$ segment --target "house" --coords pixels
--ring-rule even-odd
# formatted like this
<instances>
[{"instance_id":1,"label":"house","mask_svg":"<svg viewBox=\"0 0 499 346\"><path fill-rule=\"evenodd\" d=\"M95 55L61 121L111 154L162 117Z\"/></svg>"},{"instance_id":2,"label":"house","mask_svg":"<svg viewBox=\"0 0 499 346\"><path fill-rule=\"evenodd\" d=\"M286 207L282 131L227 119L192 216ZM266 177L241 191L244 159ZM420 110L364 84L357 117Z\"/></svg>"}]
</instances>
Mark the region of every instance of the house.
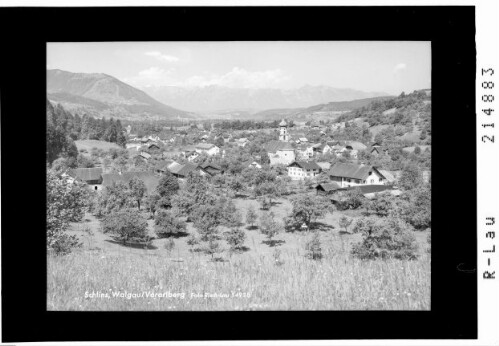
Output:
<instances>
[{"instance_id":1,"label":"house","mask_svg":"<svg viewBox=\"0 0 499 346\"><path fill-rule=\"evenodd\" d=\"M153 142L154 143L150 143L148 146L148 149L151 150L159 150L160 148L158 144Z\"/></svg>"},{"instance_id":2,"label":"house","mask_svg":"<svg viewBox=\"0 0 499 346\"><path fill-rule=\"evenodd\" d=\"M315 153L324 154L328 153L331 149L331 147L326 143L321 143L323 144L318 144L314 146L313 147L313 152Z\"/></svg>"},{"instance_id":3,"label":"house","mask_svg":"<svg viewBox=\"0 0 499 346\"><path fill-rule=\"evenodd\" d=\"M337 190L344 189L340 187L340 185L335 182L331 182L327 183L317 184L316 189L317 195L329 195L337 191Z\"/></svg>"},{"instance_id":4,"label":"house","mask_svg":"<svg viewBox=\"0 0 499 346\"><path fill-rule=\"evenodd\" d=\"M138 156L146 160L150 159L151 157L151 155L150 154L145 152L141 152Z\"/></svg>"},{"instance_id":5,"label":"house","mask_svg":"<svg viewBox=\"0 0 499 346\"><path fill-rule=\"evenodd\" d=\"M371 155L375 156L384 155L382 154L386 155L388 154L388 150L386 147L378 146L373 146L370 152Z\"/></svg>"},{"instance_id":6,"label":"house","mask_svg":"<svg viewBox=\"0 0 499 346\"><path fill-rule=\"evenodd\" d=\"M328 173L331 180L338 183L342 187L346 187L362 185L382 184L383 185L387 183L386 178L381 174L377 168L373 166L352 164L348 163L342 163L336 162L331 168Z\"/></svg>"},{"instance_id":7,"label":"house","mask_svg":"<svg viewBox=\"0 0 499 346\"><path fill-rule=\"evenodd\" d=\"M103 172L102 168L78 168L74 169L70 169L67 174L76 181L80 181L85 183L93 190L99 190L103 187L101 186L102 182L102 172Z\"/></svg>"},{"instance_id":8,"label":"house","mask_svg":"<svg viewBox=\"0 0 499 346\"><path fill-rule=\"evenodd\" d=\"M294 149L289 142L277 141L272 141L266 144L266 148L270 161L270 165L283 164L287 165L294 161L295 161L296 157Z\"/></svg>"},{"instance_id":9,"label":"house","mask_svg":"<svg viewBox=\"0 0 499 346\"><path fill-rule=\"evenodd\" d=\"M184 179L187 178L188 174L191 172L195 172L197 171L199 166L197 164L187 163L185 164L181 164L170 166L169 171L176 177L180 179Z\"/></svg>"},{"instance_id":10,"label":"house","mask_svg":"<svg viewBox=\"0 0 499 346\"><path fill-rule=\"evenodd\" d=\"M126 143L126 149L134 149L132 148L138 149L143 145L140 143L135 142L133 143L129 142L131 143Z\"/></svg>"},{"instance_id":11,"label":"house","mask_svg":"<svg viewBox=\"0 0 499 346\"><path fill-rule=\"evenodd\" d=\"M312 161L294 161L293 163L289 164L287 168L289 177L294 180L303 180L306 178L313 178L319 174L323 170L316 162Z\"/></svg>"},{"instance_id":12,"label":"house","mask_svg":"<svg viewBox=\"0 0 499 346\"><path fill-rule=\"evenodd\" d=\"M367 149L367 146L360 142L356 141L348 141L345 143L345 147L350 147L352 151L353 150L363 150Z\"/></svg>"},{"instance_id":13,"label":"house","mask_svg":"<svg viewBox=\"0 0 499 346\"><path fill-rule=\"evenodd\" d=\"M159 174L163 174L167 171L168 171L170 166L174 163L176 163L175 161L171 160L165 160L156 165L155 169L155 173Z\"/></svg>"},{"instance_id":14,"label":"house","mask_svg":"<svg viewBox=\"0 0 499 346\"><path fill-rule=\"evenodd\" d=\"M148 195L154 193L159 182L159 178L152 172L133 171L129 172L119 173L114 173L102 174L102 185L106 188L113 185L114 183L121 182L126 184L135 177L143 181L146 187Z\"/></svg>"},{"instance_id":15,"label":"house","mask_svg":"<svg viewBox=\"0 0 499 346\"><path fill-rule=\"evenodd\" d=\"M382 170L380 169L379 171L386 179L387 184L394 184L396 180L396 175L391 172L387 170Z\"/></svg>"},{"instance_id":16,"label":"house","mask_svg":"<svg viewBox=\"0 0 499 346\"><path fill-rule=\"evenodd\" d=\"M247 162L245 165L246 166L252 168L260 169L262 168L261 164L257 163L259 162L253 161L248 164Z\"/></svg>"},{"instance_id":17,"label":"house","mask_svg":"<svg viewBox=\"0 0 499 346\"><path fill-rule=\"evenodd\" d=\"M249 143L249 140L246 138L241 138L236 140L236 144L241 147L245 147L245 145Z\"/></svg>"},{"instance_id":18,"label":"house","mask_svg":"<svg viewBox=\"0 0 499 346\"><path fill-rule=\"evenodd\" d=\"M317 162L317 164L321 167L322 171L328 171L330 169L331 165L331 163L327 162Z\"/></svg>"},{"instance_id":19,"label":"house","mask_svg":"<svg viewBox=\"0 0 499 346\"><path fill-rule=\"evenodd\" d=\"M220 150L221 149L217 146L213 144L205 143L200 143L195 147L195 151L199 153L199 154L204 153L205 153L209 156L211 156L219 154Z\"/></svg>"},{"instance_id":20,"label":"house","mask_svg":"<svg viewBox=\"0 0 499 346\"><path fill-rule=\"evenodd\" d=\"M223 174L224 172L222 168L218 165L213 163L206 163L199 165L199 167L203 171L207 173L212 176L216 175L217 174Z\"/></svg>"},{"instance_id":21,"label":"house","mask_svg":"<svg viewBox=\"0 0 499 346\"><path fill-rule=\"evenodd\" d=\"M190 151L192 152L186 152L185 156L188 161L191 162L195 160L200 156L199 152L195 151Z\"/></svg>"},{"instance_id":22,"label":"house","mask_svg":"<svg viewBox=\"0 0 499 346\"><path fill-rule=\"evenodd\" d=\"M209 136L205 134L206 135L201 136L200 139L202 143L206 143L207 139L208 141Z\"/></svg>"},{"instance_id":23,"label":"house","mask_svg":"<svg viewBox=\"0 0 499 346\"><path fill-rule=\"evenodd\" d=\"M314 146L318 144L313 144L303 143L299 145L297 149L299 156L304 159L307 160L313 157L314 155Z\"/></svg>"}]
</instances>

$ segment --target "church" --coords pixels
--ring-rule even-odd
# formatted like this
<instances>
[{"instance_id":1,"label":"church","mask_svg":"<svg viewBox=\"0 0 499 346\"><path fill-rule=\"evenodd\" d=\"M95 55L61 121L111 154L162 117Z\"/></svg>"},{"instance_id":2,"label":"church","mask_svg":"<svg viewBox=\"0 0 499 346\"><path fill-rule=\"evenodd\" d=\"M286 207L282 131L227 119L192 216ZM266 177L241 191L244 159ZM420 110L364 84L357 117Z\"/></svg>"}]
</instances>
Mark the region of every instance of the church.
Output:
<instances>
[{"instance_id":1,"label":"church","mask_svg":"<svg viewBox=\"0 0 499 346\"><path fill-rule=\"evenodd\" d=\"M270 161L270 165L274 165L281 164L288 165L296 160L296 156L295 151L293 147L289 141L291 136L288 134L286 121L283 119L279 124L280 129L279 132L279 140L267 143L266 148Z\"/></svg>"}]
</instances>

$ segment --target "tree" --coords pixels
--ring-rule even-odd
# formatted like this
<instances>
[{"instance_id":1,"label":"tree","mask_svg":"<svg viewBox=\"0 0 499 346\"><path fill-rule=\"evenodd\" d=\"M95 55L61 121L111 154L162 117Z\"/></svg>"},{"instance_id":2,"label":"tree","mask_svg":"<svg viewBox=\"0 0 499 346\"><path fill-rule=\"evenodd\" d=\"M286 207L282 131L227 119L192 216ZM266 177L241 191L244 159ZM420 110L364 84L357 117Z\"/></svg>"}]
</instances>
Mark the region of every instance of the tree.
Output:
<instances>
[{"instance_id":1,"label":"tree","mask_svg":"<svg viewBox=\"0 0 499 346\"><path fill-rule=\"evenodd\" d=\"M88 191L83 184L77 182L71 183L67 180L56 175L54 171L48 170L47 175L47 249L51 249L57 254L65 254L70 252L72 248L80 246L77 236L65 234L69 226L70 222L77 222L82 220L88 207Z\"/></svg>"},{"instance_id":2,"label":"tree","mask_svg":"<svg viewBox=\"0 0 499 346\"><path fill-rule=\"evenodd\" d=\"M225 239L229 245L232 252L233 251L238 251L242 249L246 236L245 232L243 231L239 228L232 228L231 230L224 233Z\"/></svg>"},{"instance_id":3,"label":"tree","mask_svg":"<svg viewBox=\"0 0 499 346\"><path fill-rule=\"evenodd\" d=\"M138 210L140 210L140 203L141 201L144 197L147 191L145 184L142 180L137 177L133 177L129 182L128 184L130 191L131 197L135 199L137 202Z\"/></svg>"},{"instance_id":4,"label":"tree","mask_svg":"<svg viewBox=\"0 0 499 346\"><path fill-rule=\"evenodd\" d=\"M252 206L251 205L248 209L246 216L246 222L250 224L252 228L253 226L254 228L254 223L255 223L257 219L257 215L254 207Z\"/></svg>"},{"instance_id":5,"label":"tree","mask_svg":"<svg viewBox=\"0 0 499 346\"><path fill-rule=\"evenodd\" d=\"M178 215L174 211L170 210L166 210L162 209L156 213L155 218L155 232L159 238L170 237L185 232L186 228L186 223L180 219Z\"/></svg>"},{"instance_id":6,"label":"tree","mask_svg":"<svg viewBox=\"0 0 499 346\"><path fill-rule=\"evenodd\" d=\"M269 246L275 246L276 242L273 238L281 231L282 227L280 223L275 220L275 215L272 211L268 213L264 213L261 215L259 228L262 234L264 234L268 239Z\"/></svg>"},{"instance_id":7,"label":"tree","mask_svg":"<svg viewBox=\"0 0 499 346\"><path fill-rule=\"evenodd\" d=\"M156 188L156 191L160 197L166 197L166 196L170 197L177 193L180 187L179 188L178 180L171 173L167 171L160 179Z\"/></svg>"},{"instance_id":8,"label":"tree","mask_svg":"<svg viewBox=\"0 0 499 346\"><path fill-rule=\"evenodd\" d=\"M245 186L240 176L235 176L230 180L228 185L230 189L231 189L237 194L242 191L244 190Z\"/></svg>"},{"instance_id":9,"label":"tree","mask_svg":"<svg viewBox=\"0 0 499 346\"><path fill-rule=\"evenodd\" d=\"M350 219L344 215L339 219L339 226L345 229L345 232L348 233L348 227L352 224L353 220L354 219Z\"/></svg>"},{"instance_id":10,"label":"tree","mask_svg":"<svg viewBox=\"0 0 499 346\"><path fill-rule=\"evenodd\" d=\"M304 196L299 196L292 199L292 204L293 208L292 210L291 217L295 224L295 228L300 228L304 222L308 229L310 229L312 223L318 218L324 217L327 213L332 212L331 202L324 196L306 195Z\"/></svg>"},{"instance_id":11,"label":"tree","mask_svg":"<svg viewBox=\"0 0 499 346\"><path fill-rule=\"evenodd\" d=\"M316 260L320 260L323 257L321 245L319 233L315 231L311 239L306 243L305 248L306 254L305 256L310 259Z\"/></svg>"},{"instance_id":12,"label":"tree","mask_svg":"<svg viewBox=\"0 0 499 346\"><path fill-rule=\"evenodd\" d=\"M148 239L147 228L147 222L143 217L140 212L134 209L125 209L113 212L104 218L102 224L103 232L112 234L126 245L128 241L132 240L139 241L143 241Z\"/></svg>"},{"instance_id":13,"label":"tree","mask_svg":"<svg viewBox=\"0 0 499 346\"><path fill-rule=\"evenodd\" d=\"M414 189L415 188L423 183L423 178L422 173L417 164L410 162L403 167L402 173L399 180L399 186L406 190Z\"/></svg>"},{"instance_id":14,"label":"tree","mask_svg":"<svg viewBox=\"0 0 499 346\"><path fill-rule=\"evenodd\" d=\"M352 255L361 259L368 260L379 258L384 259L393 258L406 260L407 259L411 260L417 258L418 245L414 236L410 231L410 226L399 218L389 217L380 218L376 217L365 217L358 220L353 229L354 233L361 233L363 238L361 242L354 244L351 251Z\"/></svg>"},{"instance_id":15,"label":"tree","mask_svg":"<svg viewBox=\"0 0 499 346\"><path fill-rule=\"evenodd\" d=\"M364 204L367 214L374 214L379 217L385 217L394 211L396 207L395 203L394 198L388 191L383 193L376 193L374 198L368 201Z\"/></svg>"},{"instance_id":16,"label":"tree","mask_svg":"<svg viewBox=\"0 0 499 346\"><path fill-rule=\"evenodd\" d=\"M400 197L399 208L396 209L398 215L411 225L417 230L424 230L427 228L431 228L431 187L427 184L418 187L412 190L404 192Z\"/></svg>"},{"instance_id":17,"label":"tree","mask_svg":"<svg viewBox=\"0 0 499 346\"><path fill-rule=\"evenodd\" d=\"M110 186L107 187L103 193L98 196L96 213L98 217L99 216L107 215L113 212L116 212L122 209L129 208L133 207L135 201L131 195L128 185L123 182L115 182Z\"/></svg>"},{"instance_id":18,"label":"tree","mask_svg":"<svg viewBox=\"0 0 499 346\"><path fill-rule=\"evenodd\" d=\"M344 194L344 198L343 205L348 208L355 209L359 208L363 203L364 196L360 190L359 188L348 189Z\"/></svg>"}]
</instances>

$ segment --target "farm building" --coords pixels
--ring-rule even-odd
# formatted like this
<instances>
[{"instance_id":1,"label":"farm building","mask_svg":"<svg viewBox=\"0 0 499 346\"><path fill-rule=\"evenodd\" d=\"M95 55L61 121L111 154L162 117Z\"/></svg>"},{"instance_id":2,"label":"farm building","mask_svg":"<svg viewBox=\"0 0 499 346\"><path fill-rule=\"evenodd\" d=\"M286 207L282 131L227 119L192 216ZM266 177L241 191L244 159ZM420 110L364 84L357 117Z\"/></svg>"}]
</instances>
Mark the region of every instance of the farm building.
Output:
<instances>
[{"instance_id":1,"label":"farm building","mask_svg":"<svg viewBox=\"0 0 499 346\"><path fill-rule=\"evenodd\" d=\"M204 153L205 153L209 156L211 156L219 154L220 150L221 149L217 146L213 144L207 143L200 143L195 147L195 151L199 153L199 154Z\"/></svg>"},{"instance_id":2,"label":"farm building","mask_svg":"<svg viewBox=\"0 0 499 346\"><path fill-rule=\"evenodd\" d=\"M306 178L313 178L319 174L323 170L316 162L312 161L306 162L308 161L296 161L290 164L289 164L287 168L289 177L294 180L303 180Z\"/></svg>"},{"instance_id":3,"label":"farm building","mask_svg":"<svg viewBox=\"0 0 499 346\"><path fill-rule=\"evenodd\" d=\"M189 163L185 163L187 164L179 164L170 166L169 171L176 177L180 179L183 179L188 178L187 177L190 172L194 172L198 170L199 166L195 164Z\"/></svg>"},{"instance_id":4,"label":"farm building","mask_svg":"<svg viewBox=\"0 0 499 346\"><path fill-rule=\"evenodd\" d=\"M279 141L272 141L266 144L266 150L268 153L271 165L282 164L287 165L295 161L296 157L295 152L291 144L287 142Z\"/></svg>"},{"instance_id":5,"label":"farm building","mask_svg":"<svg viewBox=\"0 0 499 346\"><path fill-rule=\"evenodd\" d=\"M326 183L318 184L316 187L316 191L318 195L328 195L333 193L337 191L338 190L343 189L345 188L341 188L340 185L335 182L329 182L331 183Z\"/></svg>"},{"instance_id":6,"label":"farm building","mask_svg":"<svg viewBox=\"0 0 499 346\"><path fill-rule=\"evenodd\" d=\"M331 168L328 173L331 180L337 182L342 187L347 187L361 185L386 184L386 179L379 171L376 167L364 165L360 165L345 163L340 163L336 162Z\"/></svg>"},{"instance_id":7,"label":"farm building","mask_svg":"<svg viewBox=\"0 0 499 346\"><path fill-rule=\"evenodd\" d=\"M170 166L171 166L176 162L172 160L166 160L157 164L155 168L155 173L159 174L163 174L167 171L168 171Z\"/></svg>"},{"instance_id":8,"label":"farm building","mask_svg":"<svg viewBox=\"0 0 499 346\"><path fill-rule=\"evenodd\" d=\"M205 172L212 176L216 175L217 174L223 174L223 172L224 172L220 166L212 163L205 163L198 166Z\"/></svg>"},{"instance_id":9,"label":"farm building","mask_svg":"<svg viewBox=\"0 0 499 346\"><path fill-rule=\"evenodd\" d=\"M87 184L92 190L100 190L102 187L102 168L78 168L74 169L70 169L67 174L75 180L83 182Z\"/></svg>"}]
</instances>

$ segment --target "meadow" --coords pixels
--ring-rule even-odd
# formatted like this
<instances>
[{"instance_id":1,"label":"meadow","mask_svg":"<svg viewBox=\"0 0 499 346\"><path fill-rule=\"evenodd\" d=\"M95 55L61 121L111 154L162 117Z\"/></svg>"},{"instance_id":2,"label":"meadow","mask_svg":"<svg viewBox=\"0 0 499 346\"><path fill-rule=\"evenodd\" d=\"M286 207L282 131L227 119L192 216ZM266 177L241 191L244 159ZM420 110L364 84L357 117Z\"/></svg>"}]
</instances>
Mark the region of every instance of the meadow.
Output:
<instances>
[{"instance_id":1,"label":"meadow","mask_svg":"<svg viewBox=\"0 0 499 346\"><path fill-rule=\"evenodd\" d=\"M257 229L244 225L247 236L245 243L246 251L239 253L223 252L223 261L212 261L210 255L190 251L186 236L174 238L175 248L166 249L167 239L154 239L149 249L139 245L125 247L100 231L99 220L87 213L84 222L73 224L69 233L80 235L83 247L66 256L48 256L47 310L121 311L218 310L429 310L431 261L427 251L426 232L416 232L420 256L414 261L389 260L363 261L353 258L350 254L351 245L361 240L360 235L347 232L339 227L338 220L344 214L355 219L361 215L356 211L335 211L321 220L320 238L323 255L322 260L313 260L305 257L305 243L313 237L311 232L280 233L276 238L281 241L279 246L271 247L264 242L265 238ZM291 211L290 201L280 198L272 209L279 220ZM248 207L253 204L258 211L256 200L238 198L233 201L244 216ZM187 233L196 232L189 222ZM153 221L149 220L151 234Z\"/></svg>"},{"instance_id":2,"label":"meadow","mask_svg":"<svg viewBox=\"0 0 499 346\"><path fill-rule=\"evenodd\" d=\"M75 144L79 152L81 150L85 150L87 151L86 155L90 155L91 150L94 148L98 149L102 149L103 151L107 151L112 148L117 149L121 149L121 147L115 143L108 142L99 140L77 140L76 139Z\"/></svg>"}]
</instances>

